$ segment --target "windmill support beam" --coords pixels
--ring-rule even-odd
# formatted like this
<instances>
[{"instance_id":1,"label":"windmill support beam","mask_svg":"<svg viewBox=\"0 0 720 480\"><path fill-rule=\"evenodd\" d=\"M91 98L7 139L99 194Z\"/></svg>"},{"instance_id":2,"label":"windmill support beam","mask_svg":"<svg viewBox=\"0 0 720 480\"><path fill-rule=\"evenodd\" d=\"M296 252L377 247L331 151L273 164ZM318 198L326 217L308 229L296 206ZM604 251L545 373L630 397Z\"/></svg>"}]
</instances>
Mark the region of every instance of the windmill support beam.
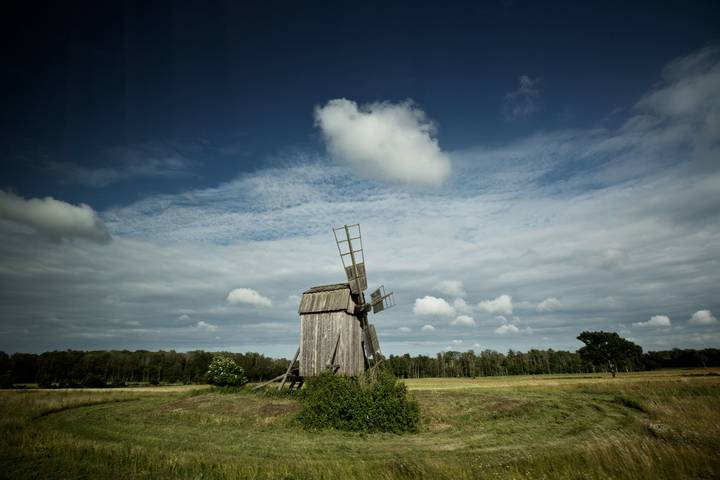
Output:
<instances>
[{"instance_id":1,"label":"windmill support beam","mask_svg":"<svg viewBox=\"0 0 720 480\"><path fill-rule=\"evenodd\" d=\"M298 346L298 348L284 375L282 381L278 387L278 391L281 391L285 384L287 380L287 378L291 371L293 366L297 360L298 357L300 352L300 348Z\"/></svg>"}]
</instances>

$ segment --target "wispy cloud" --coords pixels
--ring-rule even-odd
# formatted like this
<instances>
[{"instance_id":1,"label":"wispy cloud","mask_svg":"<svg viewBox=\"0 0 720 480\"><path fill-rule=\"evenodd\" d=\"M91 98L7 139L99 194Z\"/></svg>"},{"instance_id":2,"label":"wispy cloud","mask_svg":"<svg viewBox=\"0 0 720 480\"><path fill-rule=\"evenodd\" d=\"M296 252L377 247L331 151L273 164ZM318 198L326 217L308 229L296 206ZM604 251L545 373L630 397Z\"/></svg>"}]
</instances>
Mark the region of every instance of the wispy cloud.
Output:
<instances>
[{"instance_id":1,"label":"wispy cloud","mask_svg":"<svg viewBox=\"0 0 720 480\"><path fill-rule=\"evenodd\" d=\"M150 178L175 177L188 175L198 163L187 157L178 147L166 144L146 144L148 145L114 147L105 151L103 160L104 166L100 167L95 166L89 167L77 163L52 161L45 163L43 168L44 172L58 178L63 183L99 188L105 187L112 184L137 178Z\"/></svg>"},{"instance_id":2,"label":"wispy cloud","mask_svg":"<svg viewBox=\"0 0 720 480\"><path fill-rule=\"evenodd\" d=\"M534 79L526 75L519 76L519 85L517 89L505 95L502 110L504 118L508 121L513 121L527 117L534 113L538 110L538 101L540 97L540 91L538 87L540 79Z\"/></svg>"}]
</instances>

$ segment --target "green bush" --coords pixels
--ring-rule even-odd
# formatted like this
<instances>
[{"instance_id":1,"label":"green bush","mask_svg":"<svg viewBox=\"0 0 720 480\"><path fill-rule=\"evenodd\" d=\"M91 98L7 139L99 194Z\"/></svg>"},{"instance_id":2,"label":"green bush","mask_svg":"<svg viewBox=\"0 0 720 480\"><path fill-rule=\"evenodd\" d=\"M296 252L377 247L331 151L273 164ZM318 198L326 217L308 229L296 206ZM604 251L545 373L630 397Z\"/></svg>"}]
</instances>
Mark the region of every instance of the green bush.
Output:
<instances>
[{"instance_id":1,"label":"green bush","mask_svg":"<svg viewBox=\"0 0 720 480\"><path fill-rule=\"evenodd\" d=\"M244 371L233 359L225 355L219 354L214 356L207 373L208 383L219 386L242 386L248 381Z\"/></svg>"},{"instance_id":2,"label":"green bush","mask_svg":"<svg viewBox=\"0 0 720 480\"><path fill-rule=\"evenodd\" d=\"M317 377L309 378L301 395L303 406L298 418L302 425L310 429L319 429L330 428L349 431L402 433L418 431L419 409L416 401L408 399L406 386L389 373L382 371L374 381L360 380L338 376L327 372Z\"/></svg>"}]
</instances>

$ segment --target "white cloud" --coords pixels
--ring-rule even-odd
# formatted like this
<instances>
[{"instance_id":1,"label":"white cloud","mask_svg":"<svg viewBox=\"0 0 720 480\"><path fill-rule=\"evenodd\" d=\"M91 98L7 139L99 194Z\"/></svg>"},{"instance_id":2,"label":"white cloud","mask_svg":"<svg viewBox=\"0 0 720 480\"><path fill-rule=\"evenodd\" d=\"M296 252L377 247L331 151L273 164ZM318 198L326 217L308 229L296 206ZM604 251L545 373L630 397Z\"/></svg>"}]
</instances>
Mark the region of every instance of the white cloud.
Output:
<instances>
[{"instance_id":1,"label":"white cloud","mask_svg":"<svg viewBox=\"0 0 720 480\"><path fill-rule=\"evenodd\" d=\"M435 331L435 327L433 325L427 324L422 327L421 326L421 331L424 332L430 332Z\"/></svg>"},{"instance_id":2,"label":"white cloud","mask_svg":"<svg viewBox=\"0 0 720 480\"><path fill-rule=\"evenodd\" d=\"M458 297L464 297L466 294L462 281L452 280L445 280L437 283L433 288L433 289L442 293L449 296Z\"/></svg>"},{"instance_id":3,"label":"white cloud","mask_svg":"<svg viewBox=\"0 0 720 480\"><path fill-rule=\"evenodd\" d=\"M418 185L438 186L450 176L451 164L449 156L441 151L435 138L435 127L426 117L425 113L410 102L395 104L385 102L358 106L355 102L345 99L335 99L329 101L326 105L315 109L315 121L322 131L329 151L335 157L361 175L378 180Z\"/></svg>"},{"instance_id":4,"label":"white cloud","mask_svg":"<svg viewBox=\"0 0 720 480\"><path fill-rule=\"evenodd\" d=\"M634 326L639 327L671 327L671 321L669 317L665 315L655 315L650 318L650 320L643 322L637 322L633 323Z\"/></svg>"},{"instance_id":5,"label":"white cloud","mask_svg":"<svg viewBox=\"0 0 720 480\"><path fill-rule=\"evenodd\" d=\"M455 315L456 313L455 309L444 299L431 296L424 296L426 297L416 299L414 304L413 311L416 315L449 316L450 317Z\"/></svg>"},{"instance_id":6,"label":"white cloud","mask_svg":"<svg viewBox=\"0 0 720 480\"><path fill-rule=\"evenodd\" d=\"M402 332L407 333L411 331L412 330L408 327L403 326L398 328L398 331Z\"/></svg>"},{"instance_id":7,"label":"white cloud","mask_svg":"<svg viewBox=\"0 0 720 480\"><path fill-rule=\"evenodd\" d=\"M178 317L178 320L183 321L191 320L190 319L191 317L187 314L183 314Z\"/></svg>"},{"instance_id":8,"label":"white cloud","mask_svg":"<svg viewBox=\"0 0 720 480\"><path fill-rule=\"evenodd\" d=\"M701 310L696 312L690 317L689 323L693 325L707 325L717 323L717 319L713 315L710 310Z\"/></svg>"},{"instance_id":9,"label":"white cloud","mask_svg":"<svg viewBox=\"0 0 720 480\"><path fill-rule=\"evenodd\" d=\"M452 342L454 345L461 345L463 342L463 340L459 339L456 339L452 340Z\"/></svg>"},{"instance_id":10,"label":"white cloud","mask_svg":"<svg viewBox=\"0 0 720 480\"><path fill-rule=\"evenodd\" d=\"M481 347L482 346L478 343L474 343L472 348L475 349L480 349Z\"/></svg>"},{"instance_id":11,"label":"white cloud","mask_svg":"<svg viewBox=\"0 0 720 480\"><path fill-rule=\"evenodd\" d=\"M249 305L257 307L272 307L272 301L251 288L236 288L229 293L226 299L229 304L234 305Z\"/></svg>"},{"instance_id":12,"label":"white cloud","mask_svg":"<svg viewBox=\"0 0 720 480\"><path fill-rule=\"evenodd\" d=\"M494 331L494 333L499 335L512 334L516 334L520 332L519 328L517 326L510 324L504 324L497 327Z\"/></svg>"},{"instance_id":13,"label":"white cloud","mask_svg":"<svg viewBox=\"0 0 720 480\"><path fill-rule=\"evenodd\" d=\"M511 121L529 116L538 110L537 101L540 96L540 92L538 88L539 79L533 79L526 75L519 76L519 87L515 90L505 95L502 111L506 120Z\"/></svg>"},{"instance_id":14,"label":"white cloud","mask_svg":"<svg viewBox=\"0 0 720 480\"><path fill-rule=\"evenodd\" d=\"M472 306L467 304L467 302L462 298L457 298L453 301L453 305L456 310L461 313L468 313L472 311Z\"/></svg>"},{"instance_id":15,"label":"white cloud","mask_svg":"<svg viewBox=\"0 0 720 480\"><path fill-rule=\"evenodd\" d=\"M176 177L188 175L196 163L171 149L163 147L154 147L154 151L145 147L127 148L114 148L106 152L99 168L91 168L71 162L48 162L42 168L50 174L59 177L60 181L65 184L82 185L87 187L100 188L119 182L145 177L149 178Z\"/></svg>"},{"instance_id":16,"label":"white cloud","mask_svg":"<svg viewBox=\"0 0 720 480\"><path fill-rule=\"evenodd\" d=\"M207 322L203 321L199 321L196 325L196 328L203 330L204 330L211 332L215 332L218 328L217 326Z\"/></svg>"},{"instance_id":17,"label":"white cloud","mask_svg":"<svg viewBox=\"0 0 720 480\"><path fill-rule=\"evenodd\" d=\"M492 314L496 314L496 313L509 315L513 313L513 309L512 296L505 294L503 294L492 300L483 300L478 304L478 308L480 311Z\"/></svg>"},{"instance_id":18,"label":"white cloud","mask_svg":"<svg viewBox=\"0 0 720 480\"><path fill-rule=\"evenodd\" d=\"M664 69L662 81L650 92L643 96L636 105L635 109L645 112L651 112L662 116L671 117L685 116L707 111L717 106L717 100L720 93L720 49L714 47L703 49L695 54L680 58L672 62Z\"/></svg>"},{"instance_id":19,"label":"white cloud","mask_svg":"<svg viewBox=\"0 0 720 480\"><path fill-rule=\"evenodd\" d=\"M451 325L458 326L475 326L475 321L472 317L465 315L461 315L457 317L451 322Z\"/></svg>"},{"instance_id":20,"label":"white cloud","mask_svg":"<svg viewBox=\"0 0 720 480\"><path fill-rule=\"evenodd\" d=\"M0 220L7 220L30 228L37 233L55 240L77 238L82 238L101 243L108 243L111 238L105 226L92 208L84 204L77 206L50 197L26 199L5 191L0 191Z\"/></svg>"},{"instance_id":21,"label":"white cloud","mask_svg":"<svg viewBox=\"0 0 720 480\"><path fill-rule=\"evenodd\" d=\"M558 298L553 297L549 297L541 301L537 306L537 312L552 312L557 310L561 307L561 303Z\"/></svg>"}]
</instances>

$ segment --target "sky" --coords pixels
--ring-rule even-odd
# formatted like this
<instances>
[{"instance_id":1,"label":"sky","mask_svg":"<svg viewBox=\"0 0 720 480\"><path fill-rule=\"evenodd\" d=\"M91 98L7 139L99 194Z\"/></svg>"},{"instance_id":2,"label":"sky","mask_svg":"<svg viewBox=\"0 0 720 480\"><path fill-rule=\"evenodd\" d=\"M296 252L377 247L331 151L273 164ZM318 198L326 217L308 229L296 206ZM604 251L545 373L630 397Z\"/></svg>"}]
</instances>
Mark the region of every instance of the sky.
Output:
<instances>
[{"instance_id":1,"label":"sky","mask_svg":"<svg viewBox=\"0 0 720 480\"><path fill-rule=\"evenodd\" d=\"M331 228L360 222L370 289L382 285L395 292L396 306L373 317L384 354L431 354L445 350L578 349L581 330L612 330L648 349L720 347L720 49L720 9L717 2L422 2L257 2L165 2L59 3L14 2L3 16L3 105L0 117L0 351L25 352L72 349L226 350L289 357L296 351L299 336L298 297L309 287L345 280Z\"/></svg>"}]
</instances>

